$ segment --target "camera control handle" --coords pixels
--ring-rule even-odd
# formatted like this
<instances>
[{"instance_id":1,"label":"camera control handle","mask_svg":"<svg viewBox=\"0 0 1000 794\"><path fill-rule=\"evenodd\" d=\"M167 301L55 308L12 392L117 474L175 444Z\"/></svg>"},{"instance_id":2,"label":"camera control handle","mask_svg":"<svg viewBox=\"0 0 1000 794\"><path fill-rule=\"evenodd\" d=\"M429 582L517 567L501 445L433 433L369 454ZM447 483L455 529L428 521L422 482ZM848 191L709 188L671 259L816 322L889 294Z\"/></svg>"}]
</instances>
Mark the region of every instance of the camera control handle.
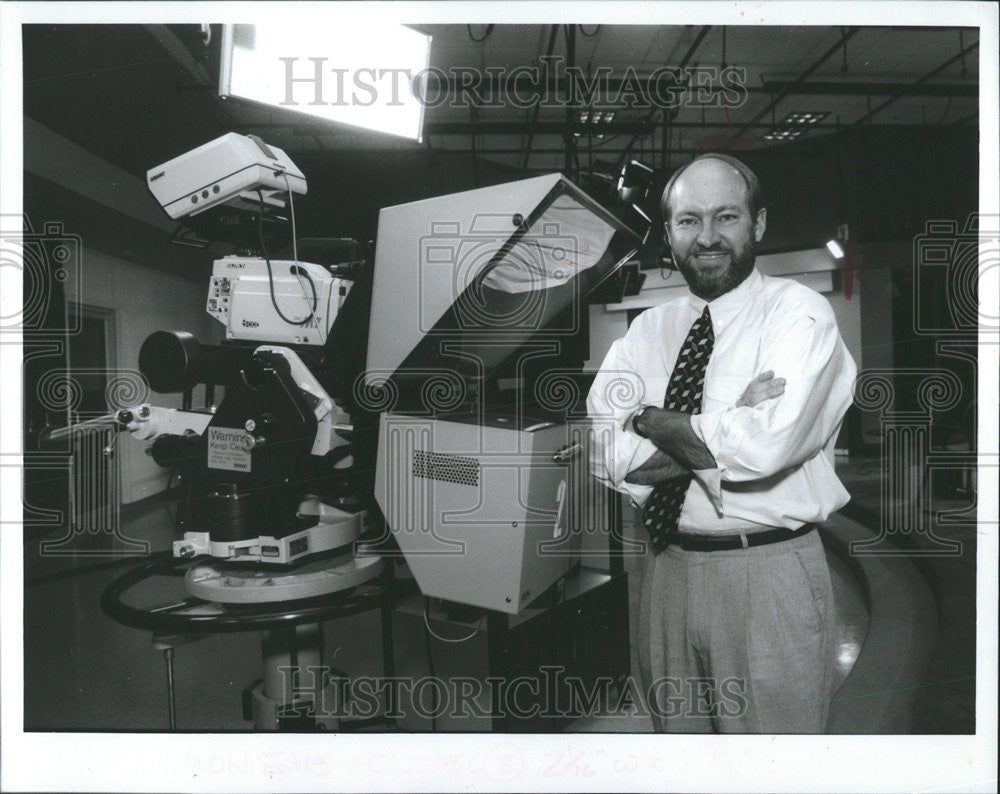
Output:
<instances>
[{"instance_id":1,"label":"camera control handle","mask_svg":"<svg viewBox=\"0 0 1000 794\"><path fill-rule=\"evenodd\" d=\"M554 463L568 463L579 455L583 449L580 443L576 442L563 447L553 454L552 459Z\"/></svg>"}]
</instances>

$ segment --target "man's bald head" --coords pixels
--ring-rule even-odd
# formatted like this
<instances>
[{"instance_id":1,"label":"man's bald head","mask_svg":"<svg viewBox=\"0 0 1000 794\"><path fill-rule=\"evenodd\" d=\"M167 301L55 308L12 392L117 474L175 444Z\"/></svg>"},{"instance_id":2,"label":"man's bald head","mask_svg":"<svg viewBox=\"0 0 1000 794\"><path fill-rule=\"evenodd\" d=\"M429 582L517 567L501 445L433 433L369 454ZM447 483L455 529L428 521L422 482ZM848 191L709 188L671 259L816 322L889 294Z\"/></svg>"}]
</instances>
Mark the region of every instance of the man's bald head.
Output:
<instances>
[{"instance_id":1,"label":"man's bald head","mask_svg":"<svg viewBox=\"0 0 1000 794\"><path fill-rule=\"evenodd\" d=\"M710 153L699 156L686 165L674 172L667 184L662 195L660 207L664 221L669 222L671 215L670 198L677 181L686 171L696 164L708 161L717 161L734 169L742 179L746 187L746 195L748 210L751 217L756 218L759 211L763 206L763 195L760 181L754 172L740 160L725 154Z\"/></svg>"}]
</instances>

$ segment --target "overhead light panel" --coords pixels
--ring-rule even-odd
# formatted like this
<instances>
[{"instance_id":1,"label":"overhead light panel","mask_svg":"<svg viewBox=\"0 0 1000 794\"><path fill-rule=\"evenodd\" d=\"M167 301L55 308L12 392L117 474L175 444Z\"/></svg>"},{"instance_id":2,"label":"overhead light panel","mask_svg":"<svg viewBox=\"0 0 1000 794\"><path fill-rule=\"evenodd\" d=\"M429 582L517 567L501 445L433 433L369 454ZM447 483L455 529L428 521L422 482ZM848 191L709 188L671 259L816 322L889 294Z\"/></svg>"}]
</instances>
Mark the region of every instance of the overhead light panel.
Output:
<instances>
[{"instance_id":1,"label":"overhead light panel","mask_svg":"<svg viewBox=\"0 0 1000 794\"><path fill-rule=\"evenodd\" d=\"M348 20L320 20L309 26L290 20L277 20L258 25L225 25L223 31L219 92L222 97L235 97L365 129L421 140L424 106L420 99L420 86L412 84L427 73L431 37L401 25L374 25Z\"/></svg>"},{"instance_id":2,"label":"overhead light panel","mask_svg":"<svg viewBox=\"0 0 1000 794\"><path fill-rule=\"evenodd\" d=\"M788 114L781 123L783 125L803 124L808 125L817 123L823 120L830 113L826 112L800 112L796 111Z\"/></svg>"},{"instance_id":3,"label":"overhead light panel","mask_svg":"<svg viewBox=\"0 0 1000 794\"><path fill-rule=\"evenodd\" d=\"M794 140L802 136L811 127L819 123L828 116L829 112L813 111L808 112L802 111L796 111L790 113L767 132L763 135L763 139L769 141L785 141Z\"/></svg>"},{"instance_id":4,"label":"overhead light panel","mask_svg":"<svg viewBox=\"0 0 1000 794\"><path fill-rule=\"evenodd\" d=\"M596 125L602 123L608 124L614 120L617 111L611 110L590 109L588 108L579 110L578 121L583 124L590 123Z\"/></svg>"}]
</instances>

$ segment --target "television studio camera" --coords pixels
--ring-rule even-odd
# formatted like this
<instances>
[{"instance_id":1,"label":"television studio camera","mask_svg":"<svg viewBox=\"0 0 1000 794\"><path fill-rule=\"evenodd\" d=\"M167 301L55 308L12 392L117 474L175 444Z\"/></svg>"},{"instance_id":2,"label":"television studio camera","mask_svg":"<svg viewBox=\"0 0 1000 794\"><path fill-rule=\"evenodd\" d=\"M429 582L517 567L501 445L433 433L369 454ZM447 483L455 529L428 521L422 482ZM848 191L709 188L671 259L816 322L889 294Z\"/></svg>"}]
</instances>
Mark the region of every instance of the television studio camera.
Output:
<instances>
[{"instance_id":1,"label":"television studio camera","mask_svg":"<svg viewBox=\"0 0 1000 794\"><path fill-rule=\"evenodd\" d=\"M214 261L205 310L225 327L225 342L212 346L183 331L157 331L142 346L138 365L154 392L187 394L182 410L141 404L115 414L116 424L137 439L146 440L157 463L180 473L185 485L170 562L182 566L188 599L164 611L130 607L124 593L163 567L149 562L114 582L101 602L107 612L125 624L169 633L263 630L265 678L246 698L257 729L343 727L320 707L337 693L320 677L305 695L277 673L284 664L323 667L320 622L363 609L382 608L386 673L392 668L390 609L407 571L423 595L490 614L490 630L513 641L513 617L552 613L542 631L557 637L590 629L562 625L604 591L603 613L591 645L624 647L623 675L628 672L626 611L608 628L607 612L626 609L623 579L588 568L588 555L615 556L589 547L583 524L605 525L606 516L586 515L596 487L585 466L588 424L579 410L582 362L588 358L587 303L610 288L647 237L648 221L641 213L609 211L559 173L385 208L380 211L373 266L361 261L354 241L311 241L321 263L300 261L295 231L294 197L306 195L306 179L284 152L254 137L230 133L148 171L148 187L171 218L184 219L225 208L256 220L256 251ZM291 220L291 258L270 258L265 225ZM532 662L510 641L503 664L491 659L490 670L503 673ZM224 388L219 404L190 408L191 389L204 384L208 403Z\"/></svg>"}]
</instances>

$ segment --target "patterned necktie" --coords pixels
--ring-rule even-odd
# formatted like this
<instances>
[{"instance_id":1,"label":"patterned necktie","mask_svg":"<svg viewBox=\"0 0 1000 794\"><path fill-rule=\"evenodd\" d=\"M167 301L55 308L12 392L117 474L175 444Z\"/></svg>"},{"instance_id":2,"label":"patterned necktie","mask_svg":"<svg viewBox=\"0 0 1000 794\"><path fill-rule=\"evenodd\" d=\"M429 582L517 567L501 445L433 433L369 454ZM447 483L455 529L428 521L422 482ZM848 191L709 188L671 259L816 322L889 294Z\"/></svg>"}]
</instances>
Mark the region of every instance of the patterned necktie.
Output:
<instances>
[{"instance_id":1,"label":"patterned necktie","mask_svg":"<svg viewBox=\"0 0 1000 794\"><path fill-rule=\"evenodd\" d=\"M700 412L706 368L714 346L714 335L708 305L693 324L680 350L667 388L663 407L668 410L696 414ZM656 484L646 503L643 512L644 524L657 551L661 551L669 545L671 536L676 533L680 514L686 493L693 475L687 474Z\"/></svg>"}]
</instances>

